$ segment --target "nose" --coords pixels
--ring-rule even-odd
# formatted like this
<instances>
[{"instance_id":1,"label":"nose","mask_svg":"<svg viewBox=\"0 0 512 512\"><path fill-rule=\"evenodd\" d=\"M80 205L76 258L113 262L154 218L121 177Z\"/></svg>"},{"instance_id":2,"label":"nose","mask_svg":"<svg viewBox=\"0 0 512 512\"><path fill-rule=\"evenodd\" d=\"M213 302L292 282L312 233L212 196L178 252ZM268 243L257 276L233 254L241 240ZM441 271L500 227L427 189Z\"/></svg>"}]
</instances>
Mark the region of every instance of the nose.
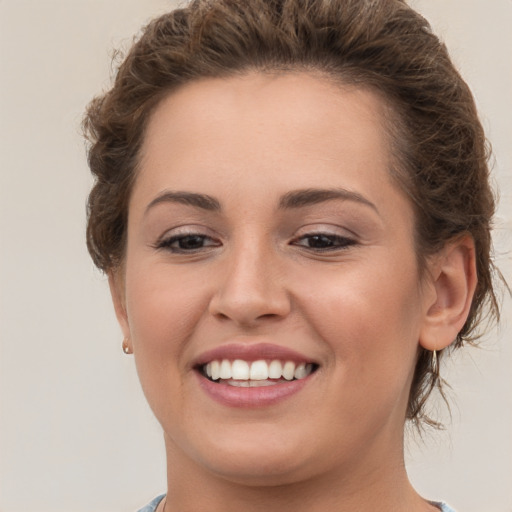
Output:
<instances>
[{"instance_id":1,"label":"nose","mask_svg":"<svg viewBox=\"0 0 512 512\"><path fill-rule=\"evenodd\" d=\"M217 288L210 302L209 311L213 316L225 320L229 319L239 326L255 326L267 321L275 320L286 317L291 309L290 298L285 285L284 273L280 268L279 256L272 249L253 243L238 250L234 249L226 260L222 262Z\"/></svg>"}]
</instances>

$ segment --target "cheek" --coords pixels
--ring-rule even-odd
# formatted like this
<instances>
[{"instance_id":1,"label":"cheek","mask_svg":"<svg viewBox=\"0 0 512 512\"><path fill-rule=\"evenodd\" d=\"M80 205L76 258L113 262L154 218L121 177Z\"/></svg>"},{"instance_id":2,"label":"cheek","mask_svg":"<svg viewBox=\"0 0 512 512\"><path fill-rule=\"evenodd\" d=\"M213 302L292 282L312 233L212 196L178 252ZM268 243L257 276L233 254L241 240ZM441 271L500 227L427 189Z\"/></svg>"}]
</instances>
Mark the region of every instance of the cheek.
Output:
<instances>
[{"instance_id":1,"label":"cheek","mask_svg":"<svg viewBox=\"0 0 512 512\"><path fill-rule=\"evenodd\" d=\"M380 264L356 265L336 268L328 274L316 275L315 282L306 283L305 288L319 291L309 295L308 301L303 306L320 339L324 341L332 351L334 364L344 365L348 372L354 372L354 379L360 379L371 373L375 376L387 374L391 376L395 373L409 374L414 365L421 322L421 300L417 285L418 279L415 262L402 259L394 263L391 257L387 263L380 257Z\"/></svg>"},{"instance_id":2,"label":"cheek","mask_svg":"<svg viewBox=\"0 0 512 512\"><path fill-rule=\"evenodd\" d=\"M126 273L126 305L137 371L142 388L149 405L160 422L170 428L171 423L179 422L183 408L184 384L189 370L186 364L188 343L208 304L204 282L195 282L199 278L170 271L169 266L152 264L145 267L140 265L134 270L127 266Z\"/></svg>"},{"instance_id":3,"label":"cheek","mask_svg":"<svg viewBox=\"0 0 512 512\"><path fill-rule=\"evenodd\" d=\"M127 267L126 280L127 311L137 367L143 387L151 380L156 382L159 378L177 380L182 376L185 369L187 343L207 307L208 302L204 282L196 282L198 277L177 274L165 266L155 265L132 273Z\"/></svg>"},{"instance_id":4,"label":"cheek","mask_svg":"<svg viewBox=\"0 0 512 512\"><path fill-rule=\"evenodd\" d=\"M147 343L154 348L163 350L167 347L172 346L192 327L197 319L202 313L207 302L205 298L207 294L203 281L199 282L198 277L199 273L188 275L179 274L164 265L148 265L146 269L141 268L131 272L127 267L126 280L127 312L134 344L139 344L141 350Z\"/></svg>"}]
</instances>

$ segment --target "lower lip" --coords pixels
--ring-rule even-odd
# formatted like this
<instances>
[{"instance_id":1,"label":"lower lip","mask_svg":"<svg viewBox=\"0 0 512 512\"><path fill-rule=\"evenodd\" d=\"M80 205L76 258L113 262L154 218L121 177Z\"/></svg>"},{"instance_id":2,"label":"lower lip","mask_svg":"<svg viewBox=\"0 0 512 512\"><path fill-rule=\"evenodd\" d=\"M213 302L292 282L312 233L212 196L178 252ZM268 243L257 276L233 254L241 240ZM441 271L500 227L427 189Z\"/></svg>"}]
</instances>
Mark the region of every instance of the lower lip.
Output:
<instances>
[{"instance_id":1,"label":"lower lip","mask_svg":"<svg viewBox=\"0 0 512 512\"><path fill-rule=\"evenodd\" d=\"M222 384L211 381L198 372L197 373L200 385L205 392L214 400L226 406L242 408L256 408L270 406L280 402L294 395L302 390L305 385L309 382L314 373L302 379L279 383L271 386L253 387L237 387L226 384Z\"/></svg>"}]
</instances>

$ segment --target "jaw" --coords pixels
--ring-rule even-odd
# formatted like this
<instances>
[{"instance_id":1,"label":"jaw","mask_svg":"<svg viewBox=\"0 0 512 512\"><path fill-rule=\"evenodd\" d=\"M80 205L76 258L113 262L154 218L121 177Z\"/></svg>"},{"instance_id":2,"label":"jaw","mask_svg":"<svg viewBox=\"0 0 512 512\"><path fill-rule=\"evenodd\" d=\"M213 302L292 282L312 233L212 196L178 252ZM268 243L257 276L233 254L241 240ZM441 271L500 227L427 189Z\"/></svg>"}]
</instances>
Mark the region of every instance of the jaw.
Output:
<instances>
[{"instance_id":1,"label":"jaw","mask_svg":"<svg viewBox=\"0 0 512 512\"><path fill-rule=\"evenodd\" d=\"M368 512L381 509L405 512L424 509L412 504L404 491L410 487L401 455L392 459L385 457L368 472L367 453L354 454L353 460L347 460L332 471L332 460L337 454L319 454L312 451L309 457L304 458L310 447L303 445L294 447L294 453L301 452L297 458L289 456L290 446L286 444L288 436L282 435L282 445L277 444L272 436L272 425L259 425L245 427L225 445L217 446L211 454L212 460L196 459L194 453L182 453L181 448L166 436L169 492L179 503L181 495L185 494L182 509L187 509L186 502L190 500L190 509L209 510L213 512L255 512L279 510L289 512L304 510L317 512L328 510L352 511L357 510ZM384 497L382 503L367 503L369 490L374 488L370 494ZM396 495L395 507L385 507L391 495ZM251 448L246 441L257 437L259 441ZM216 455L222 455L223 465L214 462ZM319 462L328 471L320 472ZM296 439L288 439L293 444ZM196 492L201 487L201 494Z\"/></svg>"}]
</instances>

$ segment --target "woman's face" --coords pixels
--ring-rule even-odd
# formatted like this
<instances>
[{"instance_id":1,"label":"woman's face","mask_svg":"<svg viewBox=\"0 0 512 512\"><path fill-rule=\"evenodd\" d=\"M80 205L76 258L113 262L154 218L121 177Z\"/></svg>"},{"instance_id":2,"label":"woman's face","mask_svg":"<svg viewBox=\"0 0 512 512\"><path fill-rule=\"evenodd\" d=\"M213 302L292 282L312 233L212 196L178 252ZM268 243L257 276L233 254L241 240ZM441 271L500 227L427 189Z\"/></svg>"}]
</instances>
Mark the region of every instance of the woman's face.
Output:
<instances>
[{"instance_id":1,"label":"woman's face","mask_svg":"<svg viewBox=\"0 0 512 512\"><path fill-rule=\"evenodd\" d=\"M149 123L141 157L140 169L129 206L128 239L123 274L112 280L118 315L134 354L144 392L165 433L168 455L190 471L201 470L236 481L286 483L329 472L356 473L359 466L367 469L401 453L403 423L427 300L421 292L413 242L412 206L389 177L392 164L381 99L369 91L338 87L320 78L298 72L278 75L253 73L242 77L201 80L174 92L159 105Z\"/></svg>"}]
</instances>

